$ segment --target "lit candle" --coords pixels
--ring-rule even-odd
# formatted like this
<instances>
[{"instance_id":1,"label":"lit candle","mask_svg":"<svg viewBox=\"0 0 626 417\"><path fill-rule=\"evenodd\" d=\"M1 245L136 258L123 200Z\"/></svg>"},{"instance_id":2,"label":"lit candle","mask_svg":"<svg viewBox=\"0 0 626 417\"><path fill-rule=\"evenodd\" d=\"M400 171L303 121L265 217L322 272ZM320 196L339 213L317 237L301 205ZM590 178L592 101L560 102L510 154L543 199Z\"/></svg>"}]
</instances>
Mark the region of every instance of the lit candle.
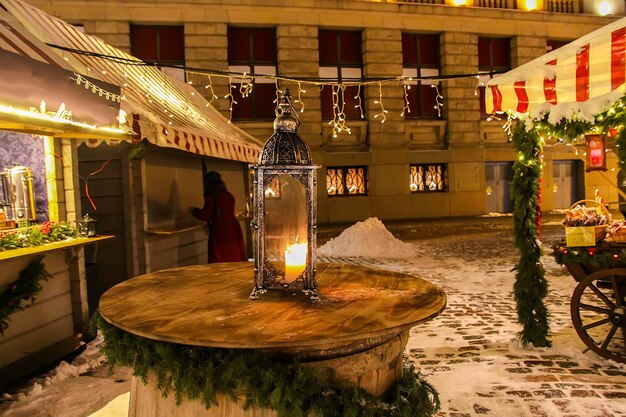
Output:
<instances>
[{"instance_id":1,"label":"lit candle","mask_svg":"<svg viewBox=\"0 0 626 417\"><path fill-rule=\"evenodd\" d=\"M288 283L295 281L298 276L305 270L306 266L307 246L307 242L299 244L287 245L285 252L285 281Z\"/></svg>"}]
</instances>

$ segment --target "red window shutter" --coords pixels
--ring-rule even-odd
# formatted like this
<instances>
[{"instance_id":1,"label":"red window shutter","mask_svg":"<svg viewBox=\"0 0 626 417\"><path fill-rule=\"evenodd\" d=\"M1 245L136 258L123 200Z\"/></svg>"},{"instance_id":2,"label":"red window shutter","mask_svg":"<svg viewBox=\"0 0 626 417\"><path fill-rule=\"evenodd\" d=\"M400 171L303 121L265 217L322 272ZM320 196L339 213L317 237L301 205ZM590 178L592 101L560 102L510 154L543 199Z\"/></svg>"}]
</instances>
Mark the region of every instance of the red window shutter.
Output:
<instances>
[{"instance_id":1,"label":"red window shutter","mask_svg":"<svg viewBox=\"0 0 626 417\"><path fill-rule=\"evenodd\" d=\"M176 61L185 62L185 56L184 31L184 26L163 26L159 28L159 42L160 40L159 57L159 61Z\"/></svg>"},{"instance_id":2,"label":"red window shutter","mask_svg":"<svg viewBox=\"0 0 626 417\"><path fill-rule=\"evenodd\" d=\"M228 59L229 63L248 62L252 60L250 48L250 34L248 28L228 27L227 35L228 39Z\"/></svg>"},{"instance_id":3,"label":"red window shutter","mask_svg":"<svg viewBox=\"0 0 626 417\"><path fill-rule=\"evenodd\" d=\"M348 32L339 32L338 35L340 38L340 62L343 64L355 64L362 65L361 42L361 32L350 31Z\"/></svg>"},{"instance_id":4,"label":"red window shutter","mask_svg":"<svg viewBox=\"0 0 626 417\"><path fill-rule=\"evenodd\" d=\"M493 58L492 66L502 68L510 68L511 64L510 39L506 38L492 38L492 60Z\"/></svg>"},{"instance_id":5,"label":"red window shutter","mask_svg":"<svg viewBox=\"0 0 626 417\"><path fill-rule=\"evenodd\" d=\"M404 33L403 32L402 37L403 64L406 66L411 65L418 65L417 54L417 35Z\"/></svg>"},{"instance_id":6,"label":"red window shutter","mask_svg":"<svg viewBox=\"0 0 626 417\"><path fill-rule=\"evenodd\" d=\"M321 91L321 105L322 119L325 121L332 120L333 118L332 92L332 89L330 85L324 85Z\"/></svg>"},{"instance_id":7,"label":"red window shutter","mask_svg":"<svg viewBox=\"0 0 626 417\"><path fill-rule=\"evenodd\" d=\"M254 29L253 36L253 60L257 62L275 63L277 61L276 42L276 32L274 28L260 28Z\"/></svg>"},{"instance_id":8,"label":"red window shutter","mask_svg":"<svg viewBox=\"0 0 626 417\"><path fill-rule=\"evenodd\" d=\"M432 66L440 67L439 48L439 35L425 35L419 35L420 55L420 65L425 66L425 65Z\"/></svg>"},{"instance_id":9,"label":"red window shutter","mask_svg":"<svg viewBox=\"0 0 626 417\"><path fill-rule=\"evenodd\" d=\"M478 64L479 68L490 68L492 64L491 61L490 51L491 47L491 38L479 37L478 40L478 58L479 63Z\"/></svg>"},{"instance_id":10,"label":"red window shutter","mask_svg":"<svg viewBox=\"0 0 626 417\"><path fill-rule=\"evenodd\" d=\"M158 61L157 44L157 31L155 27L149 26L143 26L131 25L130 29L131 45L131 51L132 55L142 60L149 61Z\"/></svg>"},{"instance_id":11,"label":"red window shutter","mask_svg":"<svg viewBox=\"0 0 626 417\"><path fill-rule=\"evenodd\" d=\"M336 32L332 31L323 30L319 30L318 36L319 48L319 60L320 66L335 65L338 63L337 38Z\"/></svg>"}]
</instances>

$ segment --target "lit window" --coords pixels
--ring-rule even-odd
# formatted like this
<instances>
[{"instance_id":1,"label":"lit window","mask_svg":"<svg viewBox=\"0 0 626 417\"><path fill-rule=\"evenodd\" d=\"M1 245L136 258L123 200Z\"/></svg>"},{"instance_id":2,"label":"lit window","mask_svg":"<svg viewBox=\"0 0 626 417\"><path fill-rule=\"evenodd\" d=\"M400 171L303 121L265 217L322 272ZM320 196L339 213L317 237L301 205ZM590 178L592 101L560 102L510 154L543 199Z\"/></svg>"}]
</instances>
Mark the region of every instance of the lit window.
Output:
<instances>
[{"instance_id":1,"label":"lit window","mask_svg":"<svg viewBox=\"0 0 626 417\"><path fill-rule=\"evenodd\" d=\"M418 164L416 165L410 165L410 170L409 187L412 192L448 192L448 185L447 164Z\"/></svg>"},{"instance_id":2,"label":"lit window","mask_svg":"<svg viewBox=\"0 0 626 417\"><path fill-rule=\"evenodd\" d=\"M185 66L184 26L161 26L139 25L130 25L131 50L131 54L136 57L146 62L164 66L162 70L170 74L185 82L185 73L184 69L176 68L171 68L172 65Z\"/></svg>"},{"instance_id":3,"label":"lit window","mask_svg":"<svg viewBox=\"0 0 626 417\"><path fill-rule=\"evenodd\" d=\"M363 166L356 166L354 167L328 167L326 171L326 182L327 192L329 196L348 196L353 195L358 196L367 195L367 188L366 184L367 180L367 167Z\"/></svg>"},{"instance_id":4,"label":"lit window","mask_svg":"<svg viewBox=\"0 0 626 417\"><path fill-rule=\"evenodd\" d=\"M318 36L319 48L319 76L329 82L360 81L362 77L361 32L357 31L345 31L319 30ZM334 115L333 108L335 102L345 114L347 119L361 119L361 111L358 107L358 103L363 103L363 89L357 94L359 90L357 86L346 86L344 91L336 91L338 97L333 97L333 91L331 85L325 85L321 91L321 108L323 120L332 120Z\"/></svg>"},{"instance_id":5,"label":"lit window","mask_svg":"<svg viewBox=\"0 0 626 417\"><path fill-rule=\"evenodd\" d=\"M246 95L245 88L242 88L242 78L232 78L234 88L230 90L237 104L233 108L232 119L237 120L271 120L275 118L275 107L273 103L276 98L276 85L274 79L266 77L255 77L255 74L270 75L277 75L277 61L276 28L262 28L228 27L228 56L229 70L238 73L246 73L248 78L244 81L252 83L252 90Z\"/></svg>"},{"instance_id":6,"label":"lit window","mask_svg":"<svg viewBox=\"0 0 626 417\"><path fill-rule=\"evenodd\" d=\"M510 69L511 65L510 38L498 38L478 37L479 66L479 71L505 71ZM481 86L479 88L481 117L487 118L485 103L485 86L490 79L490 75L484 75L480 77Z\"/></svg>"},{"instance_id":7,"label":"lit window","mask_svg":"<svg viewBox=\"0 0 626 417\"><path fill-rule=\"evenodd\" d=\"M402 33L403 61L403 76L415 79L422 77L436 77L440 75L439 35L433 34L414 34ZM437 93L435 86L440 86L440 83L436 80L409 81L410 87L407 91L410 112L405 112L405 118L439 118L436 99Z\"/></svg>"}]
</instances>

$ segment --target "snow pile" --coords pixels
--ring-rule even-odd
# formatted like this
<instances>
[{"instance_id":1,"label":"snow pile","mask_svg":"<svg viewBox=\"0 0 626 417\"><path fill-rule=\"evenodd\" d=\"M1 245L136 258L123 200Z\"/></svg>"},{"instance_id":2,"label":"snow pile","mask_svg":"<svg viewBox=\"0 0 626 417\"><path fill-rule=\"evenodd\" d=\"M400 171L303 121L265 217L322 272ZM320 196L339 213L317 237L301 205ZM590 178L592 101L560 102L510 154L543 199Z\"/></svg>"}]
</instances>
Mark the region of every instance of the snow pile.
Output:
<instances>
[{"instance_id":1,"label":"snow pile","mask_svg":"<svg viewBox=\"0 0 626 417\"><path fill-rule=\"evenodd\" d=\"M411 258L415 256L415 249L411 244L405 243L397 239L387 230L382 222L378 218L374 217L358 223L346 229L337 237L330 240L325 244L317 249L317 256L338 257L358 257L381 258Z\"/></svg>"}]
</instances>

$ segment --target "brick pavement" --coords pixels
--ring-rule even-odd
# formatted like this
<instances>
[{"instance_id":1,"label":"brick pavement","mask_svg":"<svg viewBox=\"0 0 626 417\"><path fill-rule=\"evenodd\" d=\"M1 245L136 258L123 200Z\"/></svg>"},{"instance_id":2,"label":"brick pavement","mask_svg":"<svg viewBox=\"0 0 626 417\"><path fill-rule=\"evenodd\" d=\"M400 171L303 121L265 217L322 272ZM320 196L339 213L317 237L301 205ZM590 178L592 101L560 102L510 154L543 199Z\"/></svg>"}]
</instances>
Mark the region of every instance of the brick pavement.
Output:
<instances>
[{"instance_id":1,"label":"brick pavement","mask_svg":"<svg viewBox=\"0 0 626 417\"><path fill-rule=\"evenodd\" d=\"M604 359L589 351L576 335L570 319L569 302L576 283L567 272L551 259L549 245L562 237L562 228L548 227L544 230L544 264L551 289L546 301L550 312L553 347L549 349L523 348L515 337L520 328L516 321L515 303L511 294L514 276L511 270L517 258L509 228L500 221L493 226L487 223L468 234L459 229L452 233L430 233L427 225L403 226L404 236L421 235L416 243L418 255L412 260L388 260L337 258L332 260L396 270L418 275L441 286L448 295L448 308L437 318L413 329L406 351L420 371L439 391L442 402L442 417L503 416L626 417L626 366Z\"/></svg>"}]
</instances>

